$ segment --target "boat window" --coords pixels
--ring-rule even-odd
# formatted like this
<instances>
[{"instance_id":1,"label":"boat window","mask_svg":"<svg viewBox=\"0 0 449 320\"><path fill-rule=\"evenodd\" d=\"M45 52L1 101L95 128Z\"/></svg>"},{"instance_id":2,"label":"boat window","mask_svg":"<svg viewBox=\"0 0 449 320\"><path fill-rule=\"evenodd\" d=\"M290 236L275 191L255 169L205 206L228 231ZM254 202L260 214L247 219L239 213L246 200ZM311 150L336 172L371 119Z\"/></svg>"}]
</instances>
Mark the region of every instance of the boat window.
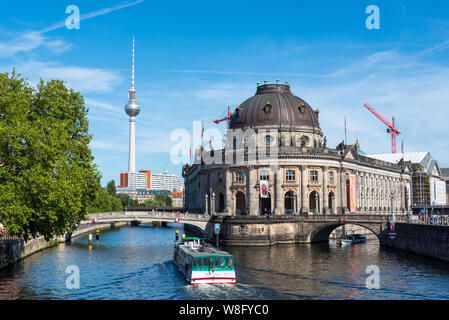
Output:
<instances>
[{"instance_id":1,"label":"boat window","mask_svg":"<svg viewBox=\"0 0 449 320\"><path fill-rule=\"evenodd\" d=\"M215 257L214 265L215 264L217 266L223 266L223 261L224 263L223 257Z\"/></svg>"},{"instance_id":2,"label":"boat window","mask_svg":"<svg viewBox=\"0 0 449 320\"><path fill-rule=\"evenodd\" d=\"M226 266L231 267L233 265L233 261L232 257L227 257L225 258Z\"/></svg>"},{"instance_id":3,"label":"boat window","mask_svg":"<svg viewBox=\"0 0 449 320\"><path fill-rule=\"evenodd\" d=\"M204 257L203 260L203 265L206 266L210 266L211 264L211 258L209 257Z\"/></svg>"},{"instance_id":4,"label":"boat window","mask_svg":"<svg viewBox=\"0 0 449 320\"><path fill-rule=\"evenodd\" d=\"M195 258L194 261L194 266L199 267L197 266L202 266L202 259L200 258Z\"/></svg>"}]
</instances>

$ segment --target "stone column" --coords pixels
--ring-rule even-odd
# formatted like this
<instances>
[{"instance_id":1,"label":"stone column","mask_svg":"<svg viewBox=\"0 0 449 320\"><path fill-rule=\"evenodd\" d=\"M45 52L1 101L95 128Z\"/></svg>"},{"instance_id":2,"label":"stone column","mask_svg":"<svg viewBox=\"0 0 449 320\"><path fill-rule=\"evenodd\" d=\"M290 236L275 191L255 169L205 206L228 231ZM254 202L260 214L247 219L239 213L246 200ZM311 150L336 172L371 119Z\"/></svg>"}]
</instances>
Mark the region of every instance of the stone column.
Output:
<instances>
[{"instance_id":1,"label":"stone column","mask_svg":"<svg viewBox=\"0 0 449 320\"><path fill-rule=\"evenodd\" d=\"M226 209L226 213L230 215L235 215L235 210L233 210L232 201L232 193L231 189L232 183L232 174L228 167L225 171L225 189L226 195L225 193Z\"/></svg>"},{"instance_id":2,"label":"stone column","mask_svg":"<svg viewBox=\"0 0 449 320\"><path fill-rule=\"evenodd\" d=\"M249 167L247 171L247 196L249 215L255 215L257 214L257 210L255 200L255 190L254 186L255 182L254 177L254 173L255 169L251 167Z\"/></svg>"},{"instance_id":3,"label":"stone column","mask_svg":"<svg viewBox=\"0 0 449 320\"><path fill-rule=\"evenodd\" d=\"M284 214L283 206L282 187L283 176L283 172L282 168L278 168L276 172L275 183L275 214Z\"/></svg>"},{"instance_id":4,"label":"stone column","mask_svg":"<svg viewBox=\"0 0 449 320\"><path fill-rule=\"evenodd\" d=\"M301 212L303 214L308 214L309 210L308 199L308 189L307 185L308 177L307 167L303 165L301 169L301 203L302 201Z\"/></svg>"},{"instance_id":5,"label":"stone column","mask_svg":"<svg viewBox=\"0 0 449 320\"><path fill-rule=\"evenodd\" d=\"M323 214L329 214L328 201L328 168L326 165L323 169L322 185L323 194L322 198L323 198L322 202L323 204L322 209L323 207Z\"/></svg>"},{"instance_id":6,"label":"stone column","mask_svg":"<svg viewBox=\"0 0 449 320\"><path fill-rule=\"evenodd\" d=\"M346 179L346 170L342 168L341 167L340 178L340 193L341 209L340 213L346 213L347 209L347 198Z\"/></svg>"}]
</instances>

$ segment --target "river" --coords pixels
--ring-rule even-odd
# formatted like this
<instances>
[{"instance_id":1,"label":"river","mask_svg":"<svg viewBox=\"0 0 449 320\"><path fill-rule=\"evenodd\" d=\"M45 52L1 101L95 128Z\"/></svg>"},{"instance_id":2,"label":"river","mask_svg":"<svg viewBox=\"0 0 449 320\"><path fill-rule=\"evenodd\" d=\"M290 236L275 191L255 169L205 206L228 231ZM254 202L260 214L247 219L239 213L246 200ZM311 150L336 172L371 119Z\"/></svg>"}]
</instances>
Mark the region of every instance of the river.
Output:
<instances>
[{"instance_id":1,"label":"river","mask_svg":"<svg viewBox=\"0 0 449 320\"><path fill-rule=\"evenodd\" d=\"M222 248L235 255L237 285L200 286L189 286L171 261L175 231L173 228L153 228L149 224L136 227L122 227L102 231L99 239L89 248L87 235L75 238L71 244L63 244L34 254L13 265L0 270L0 299L212 299L425 299L449 299L449 264L379 247L377 239L363 244L340 246L335 242L306 245L282 245L270 247L228 247ZM66 288L66 279L71 275L65 272L69 265L78 266L80 273L80 289L70 289ZM376 266L379 271L379 289L366 289L366 279L371 274L366 273L368 266Z\"/></svg>"}]
</instances>

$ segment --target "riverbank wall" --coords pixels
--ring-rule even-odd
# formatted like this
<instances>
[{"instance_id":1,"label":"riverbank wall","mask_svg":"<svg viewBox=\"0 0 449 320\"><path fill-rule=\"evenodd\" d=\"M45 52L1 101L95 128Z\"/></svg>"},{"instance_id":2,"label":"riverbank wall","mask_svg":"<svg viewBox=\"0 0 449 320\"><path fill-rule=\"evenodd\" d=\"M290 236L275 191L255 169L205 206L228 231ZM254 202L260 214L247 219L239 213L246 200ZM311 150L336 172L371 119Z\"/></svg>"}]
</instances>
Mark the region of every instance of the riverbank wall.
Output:
<instances>
[{"instance_id":1,"label":"riverbank wall","mask_svg":"<svg viewBox=\"0 0 449 320\"><path fill-rule=\"evenodd\" d=\"M16 262L29 256L34 253L59 244L65 242L70 242L72 238L91 232L95 232L95 230L109 229L109 228L128 224L126 222L110 223L92 223L88 222L82 224L72 233L68 233L63 236L54 238L48 241L47 241L42 237L31 239L25 242L23 239L17 238L0 239L0 269L8 265Z\"/></svg>"},{"instance_id":2,"label":"riverbank wall","mask_svg":"<svg viewBox=\"0 0 449 320\"><path fill-rule=\"evenodd\" d=\"M388 239L385 243L386 246L397 249L409 252L430 258L437 259L449 262L449 226L429 225L423 224L395 223L396 235L396 239Z\"/></svg>"}]
</instances>

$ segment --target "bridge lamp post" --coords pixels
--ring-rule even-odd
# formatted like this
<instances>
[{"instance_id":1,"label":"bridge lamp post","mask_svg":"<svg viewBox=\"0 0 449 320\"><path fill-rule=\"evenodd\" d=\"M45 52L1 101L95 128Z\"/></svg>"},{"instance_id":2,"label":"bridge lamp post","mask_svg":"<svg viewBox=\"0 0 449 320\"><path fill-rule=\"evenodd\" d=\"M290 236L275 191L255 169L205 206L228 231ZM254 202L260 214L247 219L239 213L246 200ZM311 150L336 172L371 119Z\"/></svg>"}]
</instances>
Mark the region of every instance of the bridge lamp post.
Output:
<instances>
[{"instance_id":1,"label":"bridge lamp post","mask_svg":"<svg viewBox=\"0 0 449 320\"><path fill-rule=\"evenodd\" d=\"M315 192L315 205L316 207L314 212L312 213L315 214L319 214L318 207L319 203L318 201L319 197L318 192Z\"/></svg>"},{"instance_id":2,"label":"bridge lamp post","mask_svg":"<svg viewBox=\"0 0 449 320\"><path fill-rule=\"evenodd\" d=\"M208 195L206 192L205 197L205 214L208 214Z\"/></svg>"},{"instance_id":3,"label":"bridge lamp post","mask_svg":"<svg viewBox=\"0 0 449 320\"><path fill-rule=\"evenodd\" d=\"M392 222L393 221L395 221L395 214L393 206L393 199L395 198L394 193L395 192L391 191L391 196L390 194L391 202L391 211L390 213Z\"/></svg>"}]
</instances>

